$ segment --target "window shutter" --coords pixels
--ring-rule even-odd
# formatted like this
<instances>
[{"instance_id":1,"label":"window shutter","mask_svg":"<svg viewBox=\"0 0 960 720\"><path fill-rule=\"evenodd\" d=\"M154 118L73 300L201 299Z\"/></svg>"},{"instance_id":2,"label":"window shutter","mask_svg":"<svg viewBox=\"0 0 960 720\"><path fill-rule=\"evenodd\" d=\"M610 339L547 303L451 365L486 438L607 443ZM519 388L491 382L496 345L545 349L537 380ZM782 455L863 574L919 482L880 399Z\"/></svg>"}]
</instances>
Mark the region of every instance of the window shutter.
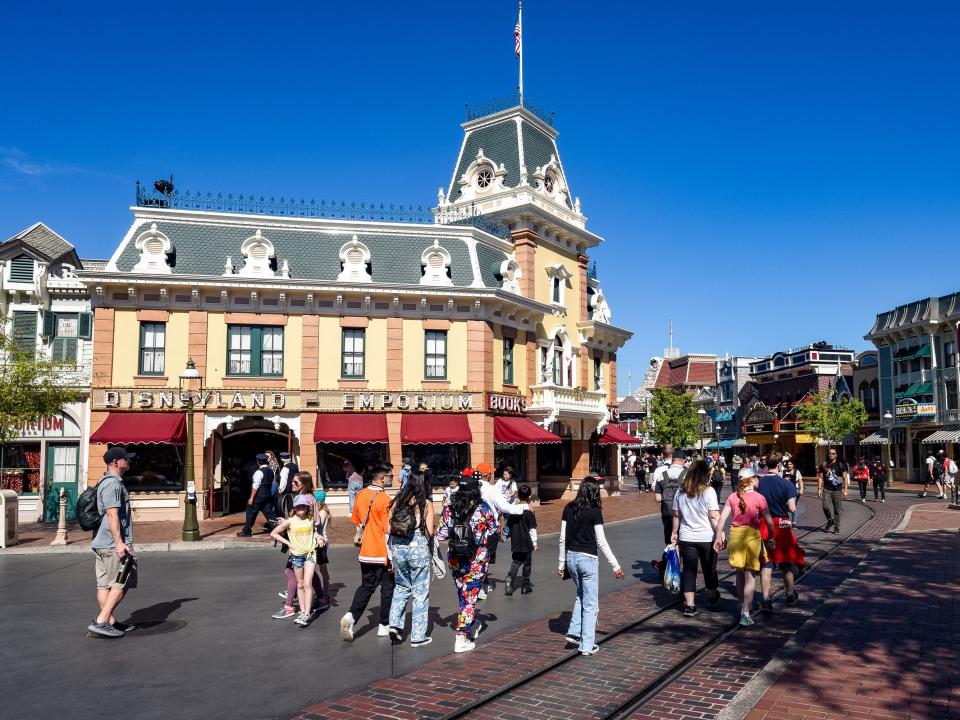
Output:
<instances>
[{"instance_id":1,"label":"window shutter","mask_svg":"<svg viewBox=\"0 0 960 720\"><path fill-rule=\"evenodd\" d=\"M78 334L79 338L89 340L92 336L92 313L86 312L81 312L79 315L78 328Z\"/></svg>"},{"instance_id":2,"label":"window shutter","mask_svg":"<svg viewBox=\"0 0 960 720\"><path fill-rule=\"evenodd\" d=\"M77 358L77 352L78 342L76 338L55 338L54 342L52 355L54 360L70 362L75 362Z\"/></svg>"},{"instance_id":3,"label":"window shutter","mask_svg":"<svg viewBox=\"0 0 960 720\"><path fill-rule=\"evenodd\" d=\"M10 266L10 281L20 283L33 283L34 277L34 262L32 258L26 255L21 255L12 260Z\"/></svg>"},{"instance_id":4,"label":"window shutter","mask_svg":"<svg viewBox=\"0 0 960 720\"><path fill-rule=\"evenodd\" d=\"M13 322L13 336L14 342L19 349L23 351L32 353L36 352L37 344L36 338L37 328L37 313L33 311L15 311Z\"/></svg>"},{"instance_id":5,"label":"window shutter","mask_svg":"<svg viewBox=\"0 0 960 720\"><path fill-rule=\"evenodd\" d=\"M45 311L43 314L43 328L42 335L47 338L51 338L55 335L56 321L56 313L51 311Z\"/></svg>"}]
</instances>

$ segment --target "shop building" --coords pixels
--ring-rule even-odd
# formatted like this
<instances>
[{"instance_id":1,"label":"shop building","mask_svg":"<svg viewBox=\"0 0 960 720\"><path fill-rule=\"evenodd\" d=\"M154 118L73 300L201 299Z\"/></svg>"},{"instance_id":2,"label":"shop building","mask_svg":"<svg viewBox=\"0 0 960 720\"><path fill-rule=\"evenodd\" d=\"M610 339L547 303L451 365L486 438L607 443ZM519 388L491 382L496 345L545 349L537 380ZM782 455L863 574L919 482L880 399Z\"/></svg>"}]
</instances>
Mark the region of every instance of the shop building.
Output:
<instances>
[{"instance_id":1,"label":"shop building","mask_svg":"<svg viewBox=\"0 0 960 720\"><path fill-rule=\"evenodd\" d=\"M957 344L960 325L960 292L938 297L924 298L878 314L872 328L864 337L876 346L878 358L880 430L867 439L879 442L889 436L890 450L896 480L922 481L925 474L925 457L941 448L954 458L960 450L960 411L958 403ZM882 422L888 412L893 421Z\"/></svg>"},{"instance_id":2,"label":"shop building","mask_svg":"<svg viewBox=\"0 0 960 720\"><path fill-rule=\"evenodd\" d=\"M138 517L156 519L180 517L184 505L185 406L194 399L193 455L200 514L242 510L256 452L287 449L328 488L335 509L346 505L344 458L361 465L385 458L398 470L404 457L429 464L438 488L463 467L483 462L511 465L543 495L563 493L574 479L593 471L617 479L617 445L607 431L616 399L616 353L631 335L610 323L611 312L597 279L587 280L588 252L603 240L590 232L560 161L552 124L525 107L507 107L467 121L449 192L441 191L431 217L369 208L148 192L138 187L133 223L105 268L82 274L93 296L95 332L89 479L94 483L104 470L99 459L106 445L123 444L139 454L126 478ZM202 376L202 389L190 396L179 390L178 377L190 358Z\"/></svg>"},{"instance_id":3,"label":"shop building","mask_svg":"<svg viewBox=\"0 0 960 720\"><path fill-rule=\"evenodd\" d=\"M853 351L831 345L822 341L803 348L778 352L750 364L751 375L757 399L744 417L744 436L747 443L755 445L760 453L775 449L788 452L794 457L798 469L806 475L815 472L818 459L818 439L804 432L795 413L795 408L813 394L833 388L849 394L855 356Z\"/></svg>"},{"instance_id":4,"label":"shop building","mask_svg":"<svg viewBox=\"0 0 960 720\"><path fill-rule=\"evenodd\" d=\"M18 436L0 446L0 487L18 492L19 522L53 521L59 517L59 488L64 488L68 497L68 520L72 516L80 479L86 475L86 452L89 422L89 397L92 363L92 318L89 293L77 274L84 266L72 245L42 222L38 222L0 244L0 313L7 323L4 330L20 348L69 363L70 370L62 376L64 383L79 387L82 396L79 402L69 404L53 417L38 418L18 428ZM85 261L95 267L99 261Z\"/></svg>"},{"instance_id":5,"label":"shop building","mask_svg":"<svg viewBox=\"0 0 960 720\"><path fill-rule=\"evenodd\" d=\"M750 364L756 361L760 358L739 356L731 357L717 358L717 383L712 418L712 422L716 439L706 448L711 451L718 451L729 460L734 453L747 451L747 443L742 432L743 420L749 407L741 401L742 390L750 381ZM751 398L749 392L746 397Z\"/></svg>"}]
</instances>

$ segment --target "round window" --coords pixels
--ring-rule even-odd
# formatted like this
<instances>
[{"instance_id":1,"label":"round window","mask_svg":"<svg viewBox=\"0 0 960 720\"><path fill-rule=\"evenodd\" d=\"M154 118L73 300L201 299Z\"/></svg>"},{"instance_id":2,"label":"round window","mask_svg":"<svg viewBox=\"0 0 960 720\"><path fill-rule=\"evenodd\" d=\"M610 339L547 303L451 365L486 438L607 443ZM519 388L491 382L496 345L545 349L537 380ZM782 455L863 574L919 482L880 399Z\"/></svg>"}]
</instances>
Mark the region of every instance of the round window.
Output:
<instances>
[{"instance_id":1,"label":"round window","mask_svg":"<svg viewBox=\"0 0 960 720\"><path fill-rule=\"evenodd\" d=\"M544 182L544 186L545 190L549 193L553 193L554 189L554 179L552 175L549 174L545 176Z\"/></svg>"},{"instance_id":2,"label":"round window","mask_svg":"<svg viewBox=\"0 0 960 720\"><path fill-rule=\"evenodd\" d=\"M477 184L480 189L486 189L493 183L493 172L488 168L482 168L477 175Z\"/></svg>"}]
</instances>

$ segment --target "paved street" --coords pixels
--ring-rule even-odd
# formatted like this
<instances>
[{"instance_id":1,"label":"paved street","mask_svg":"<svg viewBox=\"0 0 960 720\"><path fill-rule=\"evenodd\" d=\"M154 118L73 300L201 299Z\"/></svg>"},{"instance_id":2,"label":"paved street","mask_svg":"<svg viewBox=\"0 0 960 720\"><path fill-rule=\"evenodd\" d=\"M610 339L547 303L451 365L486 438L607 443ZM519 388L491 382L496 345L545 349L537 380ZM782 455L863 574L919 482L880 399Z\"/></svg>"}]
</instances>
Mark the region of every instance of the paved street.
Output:
<instances>
[{"instance_id":1,"label":"paved street","mask_svg":"<svg viewBox=\"0 0 960 720\"><path fill-rule=\"evenodd\" d=\"M306 630L269 617L282 604L275 592L284 588L281 553L271 548L187 553L149 553L141 556L141 586L121 605L120 620L130 618L142 628L120 641L90 639L84 633L95 608L92 558L85 554L0 557L0 596L6 612L0 618L4 655L10 659L0 685L2 696L16 698L18 718L101 718L97 700L109 688L136 709L137 718L288 718L300 709L373 680L406 673L418 664L451 653L454 635L449 628L457 607L452 578L435 584L431 592L432 645L422 649L392 648L388 640L372 634L374 599L353 646L340 641L336 626L359 580L353 547L334 547L330 553L336 605ZM498 592L480 606L487 624L484 642L530 621L570 610L569 590L554 577L558 537L549 535L534 563L534 594L507 598ZM608 537L624 568L636 567L624 583L636 583L650 569L644 563L662 550L660 518L650 517L608 526ZM602 573L601 594L625 587L607 569ZM292 663L310 670L307 678L285 670ZM501 554L494 576L502 577L508 555Z\"/></svg>"}]
</instances>

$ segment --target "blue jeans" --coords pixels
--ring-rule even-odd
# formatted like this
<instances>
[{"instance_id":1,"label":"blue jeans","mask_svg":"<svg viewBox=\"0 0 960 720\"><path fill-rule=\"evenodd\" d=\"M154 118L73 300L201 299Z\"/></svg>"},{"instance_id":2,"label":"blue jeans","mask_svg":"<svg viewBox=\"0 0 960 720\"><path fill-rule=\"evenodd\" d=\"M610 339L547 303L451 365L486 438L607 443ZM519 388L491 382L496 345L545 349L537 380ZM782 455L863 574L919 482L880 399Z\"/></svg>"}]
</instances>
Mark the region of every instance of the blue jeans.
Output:
<instances>
[{"instance_id":1,"label":"blue jeans","mask_svg":"<svg viewBox=\"0 0 960 720\"><path fill-rule=\"evenodd\" d=\"M348 481L348 504L349 512L352 514L354 508L356 495L364 488L362 482Z\"/></svg>"},{"instance_id":2,"label":"blue jeans","mask_svg":"<svg viewBox=\"0 0 960 720\"><path fill-rule=\"evenodd\" d=\"M598 612L598 558L576 552L566 552L566 567L576 587L577 595L567 635L580 638L579 651L592 651L595 644L595 635Z\"/></svg>"},{"instance_id":3,"label":"blue jeans","mask_svg":"<svg viewBox=\"0 0 960 720\"><path fill-rule=\"evenodd\" d=\"M390 544L395 584L389 616L389 626L400 629L404 628L407 600L412 594L412 625L410 637L411 642L422 642L426 637L429 602L430 570L430 554L426 539L418 529L410 540L404 540L391 536Z\"/></svg>"}]
</instances>

